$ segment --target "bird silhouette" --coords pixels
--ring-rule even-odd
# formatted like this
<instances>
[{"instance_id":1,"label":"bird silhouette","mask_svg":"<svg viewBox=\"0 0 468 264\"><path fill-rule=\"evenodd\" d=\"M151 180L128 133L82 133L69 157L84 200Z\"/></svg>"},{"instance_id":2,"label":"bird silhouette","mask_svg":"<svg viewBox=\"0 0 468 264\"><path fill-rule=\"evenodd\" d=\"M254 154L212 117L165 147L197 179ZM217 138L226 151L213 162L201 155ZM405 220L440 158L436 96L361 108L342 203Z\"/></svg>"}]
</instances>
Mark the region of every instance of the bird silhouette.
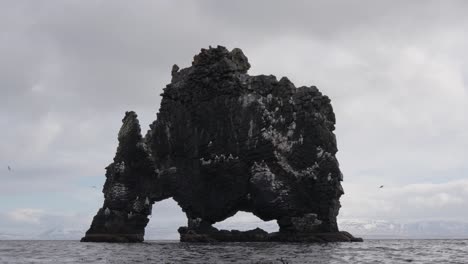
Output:
<instances>
[{"instance_id":1,"label":"bird silhouette","mask_svg":"<svg viewBox=\"0 0 468 264\"><path fill-rule=\"evenodd\" d=\"M9 166L8 165L8 170L11 171L11 167Z\"/></svg>"},{"instance_id":2,"label":"bird silhouette","mask_svg":"<svg viewBox=\"0 0 468 264\"><path fill-rule=\"evenodd\" d=\"M383 188L384 186L385 185L382 185L378 188Z\"/></svg>"}]
</instances>

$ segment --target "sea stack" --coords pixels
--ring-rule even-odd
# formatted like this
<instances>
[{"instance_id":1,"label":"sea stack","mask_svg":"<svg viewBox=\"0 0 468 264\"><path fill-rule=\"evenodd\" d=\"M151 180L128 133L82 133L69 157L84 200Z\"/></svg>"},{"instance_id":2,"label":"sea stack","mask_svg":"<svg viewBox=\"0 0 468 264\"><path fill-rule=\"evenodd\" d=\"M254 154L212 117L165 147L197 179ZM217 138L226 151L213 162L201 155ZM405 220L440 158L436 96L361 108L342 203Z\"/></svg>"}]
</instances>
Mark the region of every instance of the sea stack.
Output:
<instances>
[{"instance_id":1,"label":"sea stack","mask_svg":"<svg viewBox=\"0 0 468 264\"><path fill-rule=\"evenodd\" d=\"M250 66L247 58L240 49L227 50L224 46L204 49L194 57L191 67L181 69L175 64L171 70L172 80L164 90L157 118L151 125L145 137L141 136L140 127L135 112L127 112L118 136L119 144L114 161L107 167L106 182L103 189L105 200L82 241L91 242L141 242L144 238L144 231L153 203L172 197L179 205L187 216L187 227L179 227L180 241L189 242L246 241L328 242L341 241L361 241L348 233L339 231L336 220L340 207L339 197L344 193L341 184L343 177L336 158L335 117L330 99L313 86L296 88L285 76L279 80L273 75L250 76L247 72ZM265 221L276 220L280 228L279 232L271 233L258 229L242 232L234 230L218 230L212 225L234 215L239 211L250 212Z\"/></svg>"}]
</instances>

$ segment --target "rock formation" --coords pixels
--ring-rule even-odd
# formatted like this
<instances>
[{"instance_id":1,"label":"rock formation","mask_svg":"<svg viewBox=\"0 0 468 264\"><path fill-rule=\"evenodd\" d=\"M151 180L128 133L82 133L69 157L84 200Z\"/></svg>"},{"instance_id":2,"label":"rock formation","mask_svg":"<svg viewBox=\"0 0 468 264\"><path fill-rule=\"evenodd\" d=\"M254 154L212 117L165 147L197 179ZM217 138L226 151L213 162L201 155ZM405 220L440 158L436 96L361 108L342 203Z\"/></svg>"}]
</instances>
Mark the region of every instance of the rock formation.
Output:
<instances>
[{"instance_id":1,"label":"rock formation","mask_svg":"<svg viewBox=\"0 0 468 264\"><path fill-rule=\"evenodd\" d=\"M343 193L341 183L343 179L336 156L335 117L329 98L321 93L315 86L296 88L285 76L279 80L273 75L249 76L247 72L250 66L247 58L239 48L229 51L223 47L204 49L194 57L191 67L181 69L175 64L172 70L172 81L164 88L160 110L145 137L141 136L140 127L135 112L127 112L119 133L119 144L114 161L107 167L106 180L103 191L105 196L104 204L95 217L83 241L138 242L143 241L144 231L153 203L171 197L178 203L187 216L188 226L179 228L182 241L351 241L358 240L347 232L339 232L336 220L340 206L339 198ZM211 225L234 215L238 211L251 212L263 220L277 220L281 231L270 234L260 229L245 232L218 230Z\"/></svg>"}]
</instances>

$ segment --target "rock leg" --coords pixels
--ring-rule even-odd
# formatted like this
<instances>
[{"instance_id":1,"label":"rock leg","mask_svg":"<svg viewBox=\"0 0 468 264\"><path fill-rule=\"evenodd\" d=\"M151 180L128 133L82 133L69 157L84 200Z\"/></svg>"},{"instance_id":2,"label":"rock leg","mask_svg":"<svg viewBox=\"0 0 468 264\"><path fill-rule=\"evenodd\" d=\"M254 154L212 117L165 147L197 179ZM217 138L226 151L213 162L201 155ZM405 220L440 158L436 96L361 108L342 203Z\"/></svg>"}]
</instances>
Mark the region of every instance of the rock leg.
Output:
<instances>
[{"instance_id":1,"label":"rock leg","mask_svg":"<svg viewBox=\"0 0 468 264\"><path fill-rule=\"evenodd\" d=\"M106 169L106 181L103 190L105 200L103 206L94 218L90 228L82 239L83 242L142 242L144 238L144 229L149 221L147 217L151 212L151 207L153 200L151 195L153 186L155 186L156 172L147 152L140 132L140 128L137 116L134 112L127 112L123 120L123 123L118 135L119 143L116 155L113 162Z\"/></svg>"},{"instance_id":2,"label":"rock leg","mask_svg":"<svg viewBox=\"0 0 468 264\"><path fill-rule=\"evenodd\" d=\"M86 233L85 237L82 238L81 242L142 242L144 239L144 230L149 220L147 216L151 213L151 204L141 199L137 199L130 204L126 208L104 207L100 209L94 218L91 227ZM111 206L111 202L107 201L103 204Z\"/></svg>"}]
</instances>

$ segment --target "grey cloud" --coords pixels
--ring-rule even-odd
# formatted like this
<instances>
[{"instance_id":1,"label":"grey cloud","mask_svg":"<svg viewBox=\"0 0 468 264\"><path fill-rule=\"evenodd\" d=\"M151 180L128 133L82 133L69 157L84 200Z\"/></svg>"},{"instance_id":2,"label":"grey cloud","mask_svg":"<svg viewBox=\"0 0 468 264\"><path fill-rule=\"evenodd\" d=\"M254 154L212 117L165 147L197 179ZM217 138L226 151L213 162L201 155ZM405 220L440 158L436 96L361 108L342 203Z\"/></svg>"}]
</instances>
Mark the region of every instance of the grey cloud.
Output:
<instances>
[{"instance_id":1,"label":"grey cloud","mask_svg":"<svg viewBox=\"0 0 468 264\"><path fill-rule=\"evenodd\" d=\"M423 183L395 186L394 184L386 185L381 190L375 182L352 184L345 184L349 193L361 193L352 199L345 198L343 201L343 208L341 212L342 218L373 219L396 220L402 221L409 220L455 220L464 221L468 216L467 212L459 209L466 207L468 202L468 182L465 178L464 180L457 180L441 183Z\"/></svg>"},{"instance_id":2,"label":"grey cloud","mask_svg":"<svg viewBox=\"0 0 468 264\"><path fill-rule=\"evenodd\" d=\"M456 26L462 27L467 21L460 21L460 17L463 17L463 8L467 4L462 1L450 1L442 3L438 1L397 1L385 2L368 0L348 1L325 0L313 1L295 1L289 2L260 0L262 1L237 1L227 4L218 1L210 0L208 1L201 1L202 9L209 15L213 16L220 25L242 32L248 31L255 32L261 32L259 38L265 35L274 35L278 36L290 34L302 35L327 40L342 35L353 38L353 34L362 31L367 31L369 38L373 35L400 34L400 38L412 39L414 35L405 35L409 32L416 33L426 33L437 28L447 29Z\"/></svg>"}]
</instances>

